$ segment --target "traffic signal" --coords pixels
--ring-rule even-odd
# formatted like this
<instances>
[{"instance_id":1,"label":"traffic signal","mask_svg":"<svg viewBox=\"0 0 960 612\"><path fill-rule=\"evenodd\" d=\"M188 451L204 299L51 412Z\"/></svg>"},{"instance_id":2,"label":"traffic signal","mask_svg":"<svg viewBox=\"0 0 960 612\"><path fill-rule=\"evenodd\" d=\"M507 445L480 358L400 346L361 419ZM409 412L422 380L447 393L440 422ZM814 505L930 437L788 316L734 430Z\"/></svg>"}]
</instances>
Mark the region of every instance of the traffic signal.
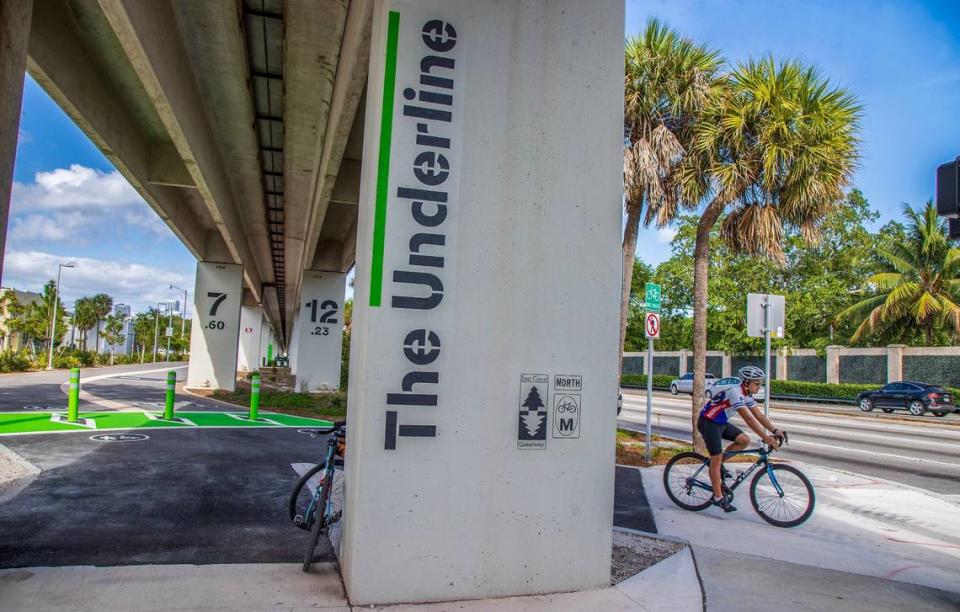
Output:
<instances>
[{"instance_id":1,"label":"traffic signal","mask_svg":"<svg viewBox=\"0 0 960 612\"><path fill-rule=\"evenodd\" d=\"M960 157L938 167L936 175L936 203L938 215L955 219L960 218ZM951 233L955 226L951 223Z\"/></svg>"}]
</instances>

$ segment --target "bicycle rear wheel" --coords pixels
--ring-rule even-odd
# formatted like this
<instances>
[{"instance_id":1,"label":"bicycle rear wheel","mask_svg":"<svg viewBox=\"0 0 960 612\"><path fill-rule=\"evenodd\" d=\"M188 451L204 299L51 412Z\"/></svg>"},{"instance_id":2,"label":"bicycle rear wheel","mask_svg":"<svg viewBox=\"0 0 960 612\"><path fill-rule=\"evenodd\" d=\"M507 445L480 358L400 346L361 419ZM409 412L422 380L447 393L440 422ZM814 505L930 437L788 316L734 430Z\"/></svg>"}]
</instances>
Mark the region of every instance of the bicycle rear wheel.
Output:
<instances>
[{"instance_id":1,"label":"bicycle rear wheel","mask_svg":"<svg viewBox=\"0 0 960 612\"><path fill-rule=\"evenodd\" d=\"M712 491L710 484L708 466L709 460L702 455L692 452L685 452L676 455L667 463L663 475L663 481L668 497L677 505L684 509L692 511L702 511L711 505Z\"/></svg>"},{"instance_id":2,"label":"bicycle rear wheel","mask_svg":"<svg viewBox=\"0 0 960 612\"><path fill-rule=\"evenodd\" d=\"M787 528L800 525L812 515L815 505L815 493L812 485L805 475L793 466L782 464L771 464L769 468L758 472L751 482L750 493L751 502L756 512L766 521L775 526Z\"/></svg>"},{"instance_id":3,"label":"bicycle rear wheel","mask_svg":"<svg viewBox=\"0 0 960 612\"><path fill-rule=\"evenodd\" d=\"M322 483L318 502L314 511L314 517L312 523L310 540L306 550L302 568L304 572L308 572L313 561L315 548L319 540L320 536L325 530L327 526L327 500L329 499L330 489L329 483Z\"/></svg>"},{"instance_id":4,"label":"bicycle rear wheel","mask_svg":"<svg viewBox=\"0 0 960 612\"><path fill-rule=\"evenodd\" d=\"M323 482L324 476L325 462L322 462L309 470L301 477L293 490L288 503L288 511L290 520L297 526L310 531L312 523L311 518L307 516L307 511L316 491ZM294 520L296 516L302 517L303 521L300 525Z\"/></svg>"}]
</instances>

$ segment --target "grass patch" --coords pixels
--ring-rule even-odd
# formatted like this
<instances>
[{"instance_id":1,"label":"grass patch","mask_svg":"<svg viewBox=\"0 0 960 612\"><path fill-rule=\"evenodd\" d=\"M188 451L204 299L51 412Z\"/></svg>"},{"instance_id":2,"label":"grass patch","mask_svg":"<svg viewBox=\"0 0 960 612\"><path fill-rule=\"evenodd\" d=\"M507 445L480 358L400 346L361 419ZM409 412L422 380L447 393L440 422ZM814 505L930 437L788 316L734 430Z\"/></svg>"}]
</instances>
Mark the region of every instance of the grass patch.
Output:
<instances>
[{"instance_id":1,"label":"grass patch","mask_svg":"<svg viewBox=\"0 0 960 612\"><path fill-rule=\"evenodd\" d=\"M262 388L260 396L260 409L298 416L313 418L323 418L329 420L342 420L346 415L346 392L312 393L286 392ZM220 390L214 391L210 396L216 399L237 405L243 408L249 408L250 402L250 388L248 383L238 382L236 390L232 392Z\"/></svg>"},{"instance_id":2,"label":"grass patch","mask_svg":"<svg viewBox=\"0 0 960 612\"><path fill-rule=\"evenodd\" d=\"M653 445L651 449L651 462L647 462L645 457L646 451L646 437L644 433L626 429L617 428L616 459L616 464L643 467L654 465L664 465L676 454L693 450L692 445L656 435L652 436Z\"/></svg>"}]
</instances>

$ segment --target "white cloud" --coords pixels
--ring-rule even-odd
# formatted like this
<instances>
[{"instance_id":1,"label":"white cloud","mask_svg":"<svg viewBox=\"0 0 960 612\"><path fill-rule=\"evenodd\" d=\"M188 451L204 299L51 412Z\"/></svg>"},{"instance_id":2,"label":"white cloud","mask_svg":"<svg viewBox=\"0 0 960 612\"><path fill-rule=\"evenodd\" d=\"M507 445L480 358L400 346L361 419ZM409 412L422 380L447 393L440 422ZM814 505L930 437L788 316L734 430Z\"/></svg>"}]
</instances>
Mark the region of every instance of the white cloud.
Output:
<instances>
[{"instance_id":1,"label":"white cloud","mask_svg":"<svg viewBox=\"0 0 960 612\"><path fill-rule=\"evenodd\" d=\"M657 238L659 242L665 244L669 244L679 231L674 228L670 227L665 227L657 230Z\"/></svg>"},{"instance_id":2,"label":"white cloud","mask_svg":"<svg viewBox=\"0 0 960 612\"><path fill-rule=\"evenodd\" d=\"M34 214L12 218L10 226L10 237L12 241L27 241L42 240L77 243L79 237L72 229L85 222L82 215L78 213L66 213L49 216Z\"/></svg>"},{"instance_id":3,"label":"white cloud","mask_svg":"<svg viewBox=\"0 0 960 612\"><path fill-rule=\"evenodd\" d=\"M14 182L11 199L13 210L17 212L34 212L44 210L85 209L109 209L146 206L141 197L118 171L107 173L77 164L73 164L67 169L57 169L47 172L40 172L35 175L34 183L27 184Z\"/></svg>"},{"instance_id":4,"label":"white cloud","mask_svg":"<svg viewBox=\"0 0 960 612\"><path fill-rule=\"evenodd\" d=\"M44 252L11 250L7 252L4 263L3 280L5 286L28 290L37 291L49 280L57 278L58 264L69 262L76 263L76 268L64 270L61 276L61 291L68 305L78 297L102 292L111 295L116 303L132 304L137 311L145 310L151 304L176 297L176 293L168 289L171 284L187 288L194 287L194 275L191 271L180 269L168 269L121 261L109 261L80 257L65 257Z\"/></svg>"}]
</instances>

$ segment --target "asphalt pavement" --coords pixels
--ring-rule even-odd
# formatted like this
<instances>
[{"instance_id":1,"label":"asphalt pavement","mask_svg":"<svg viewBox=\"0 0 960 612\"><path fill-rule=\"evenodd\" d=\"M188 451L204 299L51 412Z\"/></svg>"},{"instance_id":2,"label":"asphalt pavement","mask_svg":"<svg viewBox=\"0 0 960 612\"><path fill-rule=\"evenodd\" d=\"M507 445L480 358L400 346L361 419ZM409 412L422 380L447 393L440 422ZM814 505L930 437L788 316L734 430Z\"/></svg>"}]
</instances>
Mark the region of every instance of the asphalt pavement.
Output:
<instances>
[{"instance_id":1,"label":"asphalt pavement","mask_svg":"<svg viewBox=\"0 0 960 612\"><path fill-rule=\"evenodd\" d=\"M776 456L845 470L920 488L960 499L960 428L942 423L910 422L905 419L874 419L852 412L848 415L777 408L774 402L770 417L775 424L789 432L791 441ZM689 441L691 429L691 405L689 396L670 397L654 396L652 426L655 433ZM620 426L643 431L646 421L646 397L644 393L625 392L622 412L619 421ZM733 423L756 438L739 419L735 418Z\"/></svg>"}]
</instances>

